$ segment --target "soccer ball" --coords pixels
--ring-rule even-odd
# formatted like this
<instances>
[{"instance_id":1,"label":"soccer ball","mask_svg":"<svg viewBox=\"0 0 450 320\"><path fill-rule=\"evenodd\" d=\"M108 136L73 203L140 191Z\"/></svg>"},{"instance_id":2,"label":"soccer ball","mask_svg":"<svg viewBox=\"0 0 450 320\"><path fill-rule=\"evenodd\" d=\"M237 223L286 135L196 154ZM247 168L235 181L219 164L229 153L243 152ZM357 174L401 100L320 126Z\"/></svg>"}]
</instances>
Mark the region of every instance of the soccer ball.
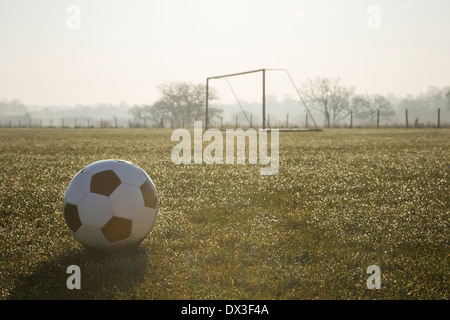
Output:
<instances>
[{"instance_id":1,"label":"soccer ball","mask_svg":"<svg viewBox=\"0 0 450 320\"><path fill-rule=\"evenodd\" d=\"M66 190L63 202L63 211L65 222L74 238L87 247L98 249L112 249L122 247L137 246L148 234L155 223L158 211L158 196L154 183L144 170L129 162L122 160L102 160L90 164L75 175Z\"/></svg>"}]
</instances>

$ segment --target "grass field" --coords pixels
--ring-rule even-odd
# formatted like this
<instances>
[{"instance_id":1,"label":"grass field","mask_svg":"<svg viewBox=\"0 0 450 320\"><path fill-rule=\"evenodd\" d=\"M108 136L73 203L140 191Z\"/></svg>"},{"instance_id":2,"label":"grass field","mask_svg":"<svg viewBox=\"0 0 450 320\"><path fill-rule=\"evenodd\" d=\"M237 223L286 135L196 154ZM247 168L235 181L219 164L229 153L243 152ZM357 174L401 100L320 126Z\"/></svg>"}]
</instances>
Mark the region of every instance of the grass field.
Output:
<instances>
[{"instance_id":1,"label":"grass field","mask_svg":"<svg viewBox=\"0 0 450 320\"><path fill-rule=\"evenodd\" d=\"M450 207L449 176L450 152L450 131L434 129L332 130L316 133L280 133L280 169L275 176L260 176L259 165L174 165L169 157L175 142L170 142L170 130L82 129L0 129L0 299L406 299L449 299ZM110 158L126 159L142 167L152 178L159 192L160 212L154 228L138 248L131 251L101 254L86 250L73 239L66 226L62 214L62 201L65 189L74 175L85 166L95 161ZM380 290L367 290L367 267L375 264L381 268L382 286ZM81 290L68 290L66 268L73 263L81 268Z\"/></svg>"}]
</instances>

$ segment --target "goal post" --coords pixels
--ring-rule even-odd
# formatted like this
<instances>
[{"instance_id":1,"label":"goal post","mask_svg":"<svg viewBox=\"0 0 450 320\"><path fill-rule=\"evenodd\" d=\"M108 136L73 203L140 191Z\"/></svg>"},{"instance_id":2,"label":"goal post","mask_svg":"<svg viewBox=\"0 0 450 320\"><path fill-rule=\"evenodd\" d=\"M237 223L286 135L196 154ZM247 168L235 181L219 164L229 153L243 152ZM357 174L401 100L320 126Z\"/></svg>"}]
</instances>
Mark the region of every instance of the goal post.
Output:
<instances>
[{"instance_id":1,"label":"goal post","mask_svg":"<svg viewBox=\"0 0 450 320\"><path fill-rule=\"evenodd\" d=\"M209 77L206 80L206 109L205 130L209 129L208 128L209 122L208 114L209 98L209 81L215 79L226 79L230 77L238 76L248 74L261 72L262 74L262 86L263 90L262 99L262 113L263 121L262 126L264 130L265 128L265 74L266 70L264 69L258 69L256 70L236 73L217 76Z\"/></svg>"},{"instance_id":2,"label":"goal post","mask_svg":"<svg viewBox=\"0 0 450 320\"><path fill-rule=\"evenodd\" d=\"M297 94L301 102L305 108L315 127L307 130L301 130L304 131L321 131L318 127L309 109L304 101L301 96L300 93L287 69L257 69L255 70L235 73L216 76L208 77L206 79L206 99L205 122L205 130L207 130L209 126L209 94L210 80L223 79L227 81L229 87L242 111L247 119L248 121L249 119L247 115L229 82L227 78L257 73L261 73L262 77L262 123L261 125L262 129L266 129L266 72L271 71L284 71L288 76L290 81L294 87Z\"/></svg>"}]
</instances>

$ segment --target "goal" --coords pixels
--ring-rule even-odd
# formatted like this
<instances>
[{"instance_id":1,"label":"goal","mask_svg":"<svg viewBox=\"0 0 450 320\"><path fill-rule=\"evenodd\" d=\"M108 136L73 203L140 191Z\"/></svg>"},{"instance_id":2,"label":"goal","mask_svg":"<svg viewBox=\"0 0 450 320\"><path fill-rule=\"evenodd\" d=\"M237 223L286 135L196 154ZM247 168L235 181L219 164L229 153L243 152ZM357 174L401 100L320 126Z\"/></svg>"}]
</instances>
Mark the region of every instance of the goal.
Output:
<instances>
[{"instance_id":1,"label":"goal","mask_svg":"<svg viewBox=\"0 0 450 320\"><path fill-rule=\"evenodd\" d=\"M232 94L237 105L239 106L241 114L244 116L250 127L253 127L253 118L251 114L249 115L238 97L228 78L243 76L251 74L261 74L261 94L262 104L261 109L260 128L267 130L276 128L281 131L321 131L317 125L310 110L305 102L302 98L299 91L287 69L258 69L242 72L222 75L209 77L206 80L206 98L205 131L211 126L209 115L210 88L212 80L225 80L228 88ZM305 112L304 128L300 129L298 125L291 127L289 125L289 114L287 113L286 121L282 121L287 125L280 125L281 122L276 123L270 120L271 115L267 113L266 96L266 74L270 72L281 72L287 75L289 82L293 85L297 97L296 106L302 108ZM276 114L272 114L272 117L276 116L280 116L277 111L271 110ZM236 115L236 127L238 126Z\"/></svg>"}]
</instances>

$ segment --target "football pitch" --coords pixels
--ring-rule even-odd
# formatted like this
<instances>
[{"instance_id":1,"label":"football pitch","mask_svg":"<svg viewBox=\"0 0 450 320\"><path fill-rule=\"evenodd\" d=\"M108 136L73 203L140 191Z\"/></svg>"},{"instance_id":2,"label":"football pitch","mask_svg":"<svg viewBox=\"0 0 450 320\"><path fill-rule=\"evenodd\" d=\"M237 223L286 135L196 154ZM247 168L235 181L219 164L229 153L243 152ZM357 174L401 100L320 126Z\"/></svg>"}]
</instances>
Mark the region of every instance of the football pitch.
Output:
<instances>
[{"instance_id":1,"label":"football pitch","mask_svg":"<svg viewBox=\"0 0 450 320\"><path fill-rule=\"evenodd\" d=\"M171 141L172 130L119 129L1 129L0 134L0 299L449 299L450 197L449 187L450 131L443 129L329 129L322 132L280 133L278 174L269 176L260 175L262 165L174 164L171 160L171 152L176 143ZM154 228L137 249L103 253L85 249L69 233L62 214L64 192L74 175L90 163L105 159L122 159L130 161L144 169L154 181L159 195L159 213ZM70 275L66 272L69 265L78 265L81 271L81 289L69 290L65 284ZM381 289L368 289L369 266L379 266L381 280Z\"/></svg>"}]
</instances>

